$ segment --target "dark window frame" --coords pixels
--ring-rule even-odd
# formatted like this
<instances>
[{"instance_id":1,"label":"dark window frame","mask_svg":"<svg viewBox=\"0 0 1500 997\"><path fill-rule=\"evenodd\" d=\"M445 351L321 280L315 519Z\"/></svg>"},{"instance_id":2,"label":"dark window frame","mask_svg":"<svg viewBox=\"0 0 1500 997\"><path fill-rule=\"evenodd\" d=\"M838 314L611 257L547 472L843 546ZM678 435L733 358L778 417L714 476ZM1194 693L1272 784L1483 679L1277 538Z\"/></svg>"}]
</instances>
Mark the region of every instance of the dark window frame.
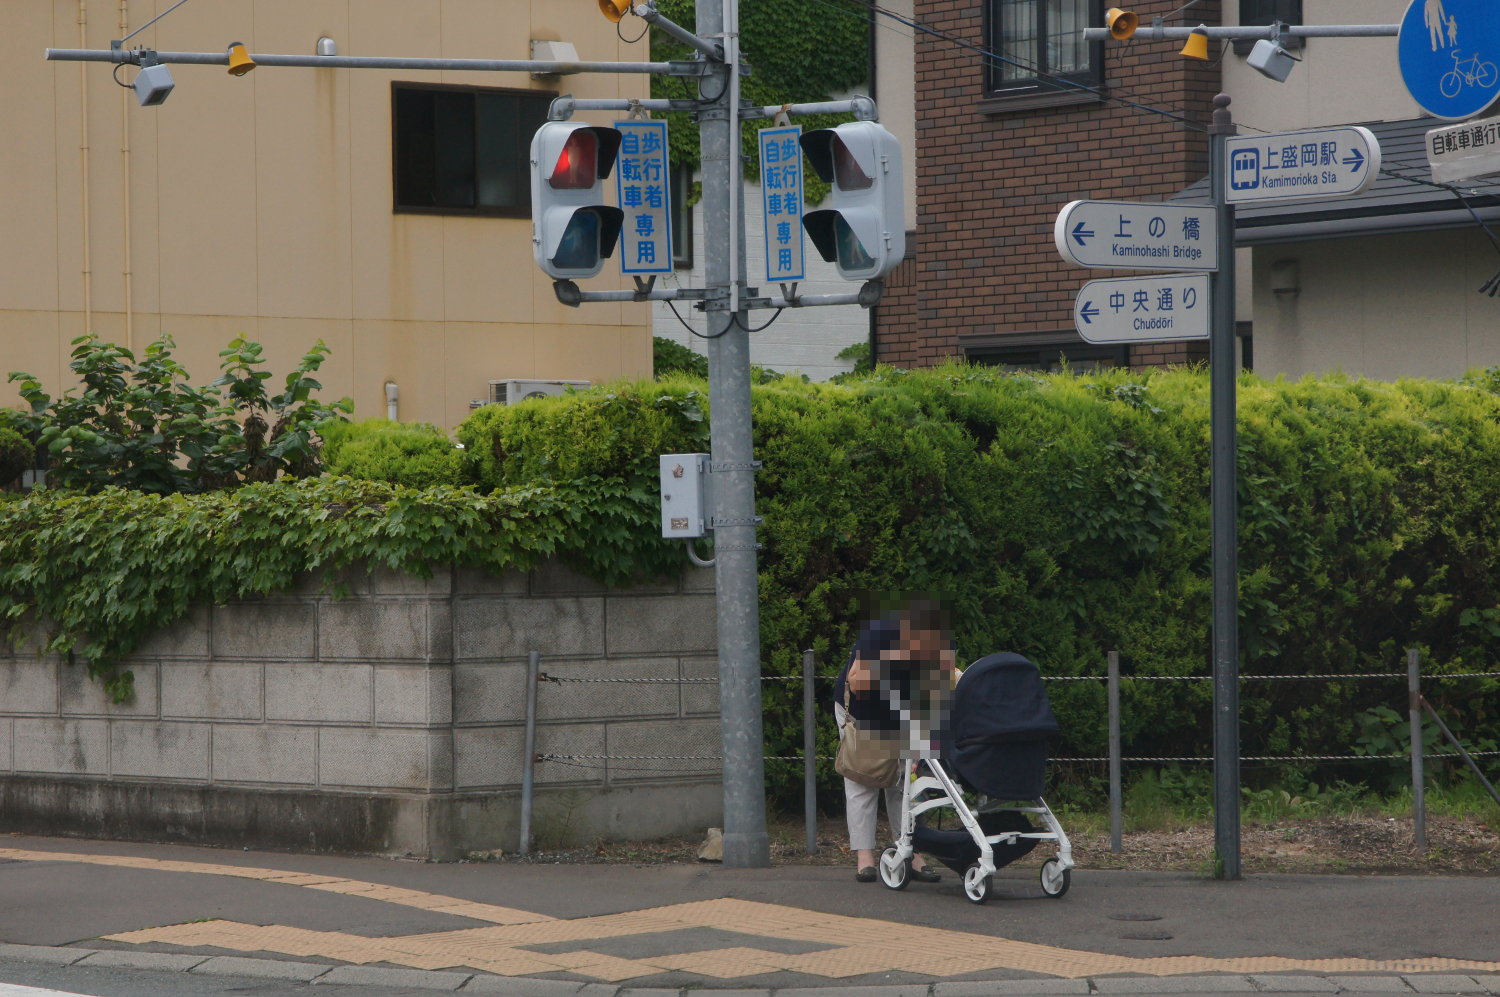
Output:
<instances>
[{"instance_id":1,"label":"dark window frame","mask_svg":"<svg viewBox=\"0 0 1500 997\"><path fill-rule=\"evenodd\" d=\"M1303 0L1239 0L1239 22L1241 26L1268 25L1277 19L1288 25L1302 25L1303 21ZM1236 55L1247 55L1255 45L1255 40L1237 39L1231 44ZM1294 50L1303 48L1304 39L1296 36L1283 39L1283 47Z\"/></svg>"},{"instance_id":2,"label":"dark window frame","mask_svg":"<svg viewBox=\"0 0 1500 997\"><path fill-rule=\"evenodd\" d=\"M400 125L398 103L400 92L420 92L465 93L476 96L471 137L475 162L479 158L480 135L477 94L513 97L525 101L535 101L541 109L540 121L545 119L547 107L557 95L556 91L452 84L439 84L405 81L391 81L391 102L392 208L394 213L473 217L531 218L529 153L531 135L518 136L520 156L518 175L523 202L514 206L488 206L478 204L479 171L474 174L474 204L469 206L402 203L403 135Z\"/></svg>"},{"instance_id":3,"label":"dark window frame","mask_svg":"<svg viewBox=\"0 0 1500 997\"><path fill-rule=\"evenodd\" d=\"M978 336L960 344L967 361L976 365L997 366L1012 370L1057 370L1065 361L1076 369L1089 369L1099 366L1129 367L1129 344L1090 344L1073 332L1050 333L1009 333Z\"/></svg>"},{"instance_id":4,"label":"dark window frame","mask_svg":"<svg viewBox=\"0 0 1500 997\"><path fill-rule=\"evenodd\" d=\"M693 207L689 205L694 185L694 172L687 164L673 163L669 165L672 221L673 231L671 236L673 252L673 262L675 270L693 270L694 263Z\"/></svg>"},{"instance_id":5,"label":"dark window frame","mask_svg":"<svg viewBox=\"0 0 1500 997\"><path fill-rule=\"evenodd\" d=\"M1088 68L1080 73L1052 73L1045 63L1046 0L1037 0L1037 74L1018 80L1003 81L1000 77L1002 62L988 58L983 60L983 77L984 98L980 108L982 112L995 112L1094 102L1103 99L1096 91L1103 88L1105 48L1103 41L1088 43ZM984 34L987 50L1010 56L1000 36L1000 6L1021 0L986 0L984 7ZM1106 0L1084 0L1088 7L1085 18L1088 25L1102 25ZM1083 84L1079 87L1044 80L1042 76L1054 76Z\"/></svg>"}]
</instances>

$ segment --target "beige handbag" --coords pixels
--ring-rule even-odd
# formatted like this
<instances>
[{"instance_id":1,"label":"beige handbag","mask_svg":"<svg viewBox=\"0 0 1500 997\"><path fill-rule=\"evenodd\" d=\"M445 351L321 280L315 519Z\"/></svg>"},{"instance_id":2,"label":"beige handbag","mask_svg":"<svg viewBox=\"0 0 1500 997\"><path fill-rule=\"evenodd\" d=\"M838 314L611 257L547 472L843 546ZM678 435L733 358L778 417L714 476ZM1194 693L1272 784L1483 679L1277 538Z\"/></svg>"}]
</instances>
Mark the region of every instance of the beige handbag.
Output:
<instances>
[{"instance_id":1,"label":"beige handbag","mask_svg":"<svg viewBox=\"0 0 1500 997\"><path fill-rule=\"evenodd\" d=\"M849 708L849 691L846 683L843 702L845 715L839 748L835 760L835 768L845 778L870 788L885 788L894 785L899 778L900 764L898 742L892 739L881 739L873 737L859 729Z\"/></svg>"}]
</instances>

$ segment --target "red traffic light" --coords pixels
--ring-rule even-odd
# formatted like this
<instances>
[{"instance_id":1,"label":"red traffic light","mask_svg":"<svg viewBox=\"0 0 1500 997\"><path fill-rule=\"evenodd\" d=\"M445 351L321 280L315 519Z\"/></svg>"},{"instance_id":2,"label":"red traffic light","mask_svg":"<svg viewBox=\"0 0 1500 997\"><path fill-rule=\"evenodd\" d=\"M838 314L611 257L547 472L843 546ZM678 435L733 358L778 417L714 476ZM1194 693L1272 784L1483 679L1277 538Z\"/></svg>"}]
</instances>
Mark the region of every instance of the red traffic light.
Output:
<instances>
[{"instance_id":1,"label":"red traffic light","mask_svg":"<svg viewBox=\"0 0 1500 997\"><path fill-rule=\"evenodd\" d=\"M617 154L620 140L619 133L613 129L597 128L577 128L569 134L555 161L548 182L553 189L589 189L610 174Z\"/></svg>"}]
</instances>

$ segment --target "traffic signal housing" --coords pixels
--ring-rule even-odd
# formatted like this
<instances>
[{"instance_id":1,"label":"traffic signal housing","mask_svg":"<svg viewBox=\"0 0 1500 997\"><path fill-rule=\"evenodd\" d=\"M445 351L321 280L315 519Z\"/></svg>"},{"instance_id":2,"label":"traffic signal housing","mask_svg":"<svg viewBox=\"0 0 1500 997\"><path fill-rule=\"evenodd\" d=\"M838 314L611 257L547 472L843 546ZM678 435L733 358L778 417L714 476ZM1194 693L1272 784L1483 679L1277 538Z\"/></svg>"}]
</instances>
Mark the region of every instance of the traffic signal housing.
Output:
<instances>
[{"instance_id":1,"label":"traffic signal housing","mask_svg":"<svg viewBox=\"0 0 1500 997\"><path fill-rule=\"evenodd\" d=\"M530 154L534 258L539 268L557 280L595 276L602 270L604 260L612 255L620 233L624 213L618 208L605 204L603 181L612 173L622 137L616 129L579 123L548 121L534 134Z\"/></svg>"},{"instance_id":2,"label":"traffic signal housing","mask_svg":"<svg viewBox=\"0 0 1500 997\"><path fill-rule=\"evenodd\" d=\"M851 280L871 280L885 275L901 263L905 253L904 200L902 188L902 156L898 140L877 122L857 121L805 133L801 138L802 148L816 175L833 186L825 207L804 214L803 226L823 260L834 263L841 277Z\"/></svg>"}]
</instances>

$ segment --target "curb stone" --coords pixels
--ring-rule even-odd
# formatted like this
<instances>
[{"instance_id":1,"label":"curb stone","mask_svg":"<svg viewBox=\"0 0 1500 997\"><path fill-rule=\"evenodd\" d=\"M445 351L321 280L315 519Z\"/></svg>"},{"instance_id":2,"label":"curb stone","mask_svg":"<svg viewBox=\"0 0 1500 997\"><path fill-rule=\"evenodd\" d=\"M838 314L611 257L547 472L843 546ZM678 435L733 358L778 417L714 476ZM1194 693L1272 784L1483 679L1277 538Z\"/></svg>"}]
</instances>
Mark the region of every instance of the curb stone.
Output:
<instances>
[{"instance_id":1,"label":"curb stone","mask_svg":"<svg viewBox=\"0 0 1500 997\"><path fill-rule=\"evenodd\" d=\"M933 997L1007 997L1011 995L1030 997L1034 995L1086 995L1090 993L1089 981L1085 979L1037 979L1029 980L947 982L933 985Z\"/></svg>"},{"instance_id":2,"label":"curb stone","mask_svg":"<svg viewBox=\"0 0 1500 997\"><path fill-rule=\"evenodd\" d=\"M1093 980L1094 992L1101 994L1161 994L1184 993L1246 993L1257 992L1255 985L1246 976L1185 976L1160 978L1152 977L1115 977L1097 978Z\"/></svg>"},{"instance_id":3,"label":"curb stone","mask_svg":"<svg viewBox=\"0 0 1500 997\"><path fill-rule=\"evenodd\" d=\"M470 980L474 974L397 968L385 968L346 965L336 967L317 979L319 984L355 984L449 991L456 991Z\"/></svg>"},{"instance_id":4,"label":"curb stone","mask_svg":"<svg viewBox=\"0 0 1500 997\"><path fill-rule=\"evenodd\" d=\"M239 976L302 982L310 982L330 971L330 966L325 964L305 963L231 956L214 956L189 970L193 974Z\"/></svg>"},{"instance_id":5,"label":"curb stone","mask_svg":"<svg viewBox=\"0 0 1500 997\"><path fill-rule=\"evenodd\" d=\"M532 978L487 975L476 975L460 989L460 993L482 993L502 995L502 997L616 997L619 988L611 986L587 993L582 989L588 985L570 981L536 979ZM714 991L714 997L728 997L724 992Z\"/></svg>"},{"instance_id":6,"label":"curb stone","mask_svg":"<svg viewBox=\"0 0 1500 997\"><path fill-rule=\"evenodd\" d=\"M58 947L18 945L0 943L0 961L10 960L20 962L65 966L71 965L93 954L99 950Z\"/></svg>"},{"instance_id":7,"label":"curb stone","mask_svg":"<svg viewBox=\"0 0 1500 997\"><path fill-rule=\"evenodd\" d=\"M187 971L207 961L209 956L134 951L100 950L78 961L77 966L104 967L167 971Z\"/></svg>"},{"instance_id":8,"label":"curb stone","mask_svg":"<svg viewBox=\"0 0 1500 997\"><path fill-rule=\"evenodd\" d=\"M1320 976L1289 975L1252 975L1249 979L1260 991L1274 993L1337 993L1342 989L1339 984L1330 979Z\"/></svg>"}]
</instances>

